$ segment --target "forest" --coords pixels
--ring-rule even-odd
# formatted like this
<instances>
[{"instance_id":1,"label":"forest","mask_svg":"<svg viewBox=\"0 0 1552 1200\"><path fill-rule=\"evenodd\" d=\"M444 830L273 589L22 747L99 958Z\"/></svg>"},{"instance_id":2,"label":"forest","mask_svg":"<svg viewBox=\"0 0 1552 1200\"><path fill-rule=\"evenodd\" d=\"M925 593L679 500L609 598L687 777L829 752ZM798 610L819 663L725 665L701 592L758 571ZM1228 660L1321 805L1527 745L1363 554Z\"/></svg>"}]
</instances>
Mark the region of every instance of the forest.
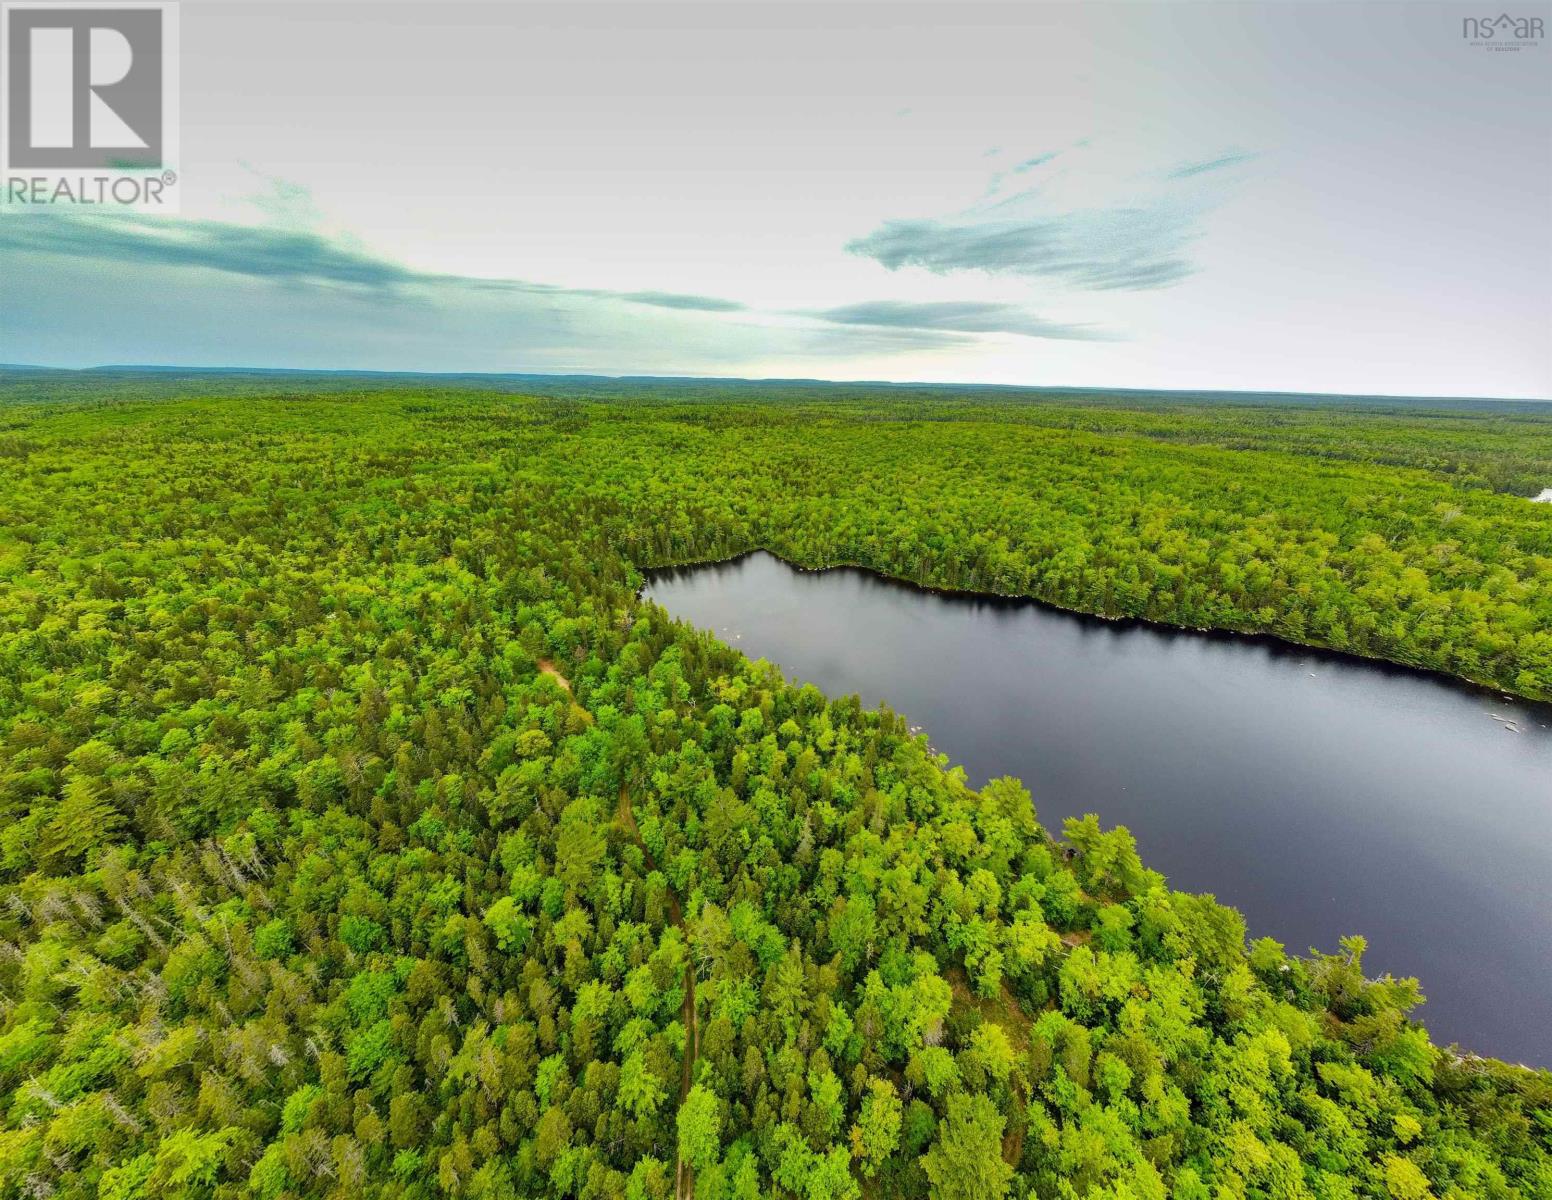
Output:
<instances>
[{"instance_id":1,"label":"forest","mask_svg":"<svg viewBox=\"0 0 1552 1200\"><path fill-rule=\"evenodd\" d=\"M1437 671L1534 699L1552 699L1552 507L1525 499L1552 482L1552 406L1233 400L851 386L0 372L0 1198L395 1198L1125 1200L1448 1200L1552 1196L1552 1074L1432 1044L1414 1015L1428 983L1367 973L1362 929L1333 947L1282 947L1210 896L1175 892L1101 812L1050 830L1017 779L979 789L891 711L798 685L640 598L643 569L768 549L805 566L851 563L933 586L1028 596L1090 613L1275 636Z\"/></svg>"}]
</instances>

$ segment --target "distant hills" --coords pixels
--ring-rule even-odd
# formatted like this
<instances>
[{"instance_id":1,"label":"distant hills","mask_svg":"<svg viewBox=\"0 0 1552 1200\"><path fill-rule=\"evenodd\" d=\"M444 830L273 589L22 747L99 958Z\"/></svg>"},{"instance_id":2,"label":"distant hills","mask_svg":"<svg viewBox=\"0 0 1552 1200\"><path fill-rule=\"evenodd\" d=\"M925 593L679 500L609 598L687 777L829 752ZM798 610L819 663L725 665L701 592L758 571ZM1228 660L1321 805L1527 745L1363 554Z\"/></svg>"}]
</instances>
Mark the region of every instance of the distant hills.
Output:
<instances>
[{"instance_id":1,"label":"distant hills","mask_svg":"<svg viewBox=\"0 0 1552 1200\"><path fill-rule=\"evenodd\" d=\"M1007 385L943 382L838 381L807 378L783 378L471 372L425 372L259 367L196 367L150 364L112 364L76 369L0 363L0 396L5 395L5 384L29 380L97 385L110 380L120 387L150 380L208 385L226 392L237 379L259 386L283 382L288 390L299 384L335 391L364 384L376 389L440 384L513 391L560 398L617 398L625 395L680 400L713 399L727 401L758 393L761 399L809 400L882 398L893 392L916 401L931 397L988 402L1053 401L1135 406L1141 404L1436 409L1525 408L1552 411L1552 400L1522 400L1491 397L1403 396L1264 391L1184 390Z\"/></svg>"}]
</instances>

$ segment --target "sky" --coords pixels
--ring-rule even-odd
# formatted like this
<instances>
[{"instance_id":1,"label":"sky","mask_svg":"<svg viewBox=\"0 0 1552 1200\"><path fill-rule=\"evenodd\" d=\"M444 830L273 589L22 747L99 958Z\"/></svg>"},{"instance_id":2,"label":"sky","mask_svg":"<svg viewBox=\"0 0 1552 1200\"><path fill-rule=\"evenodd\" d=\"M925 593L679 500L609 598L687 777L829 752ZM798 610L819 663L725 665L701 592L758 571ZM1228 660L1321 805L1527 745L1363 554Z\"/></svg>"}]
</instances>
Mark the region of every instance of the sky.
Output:
<instances>
[{"instance_id":1,"label":"sky","mask_svg":"<svg viewBox=\"0 0 1552 1200\"><path fill-rule=\"evenodd\" d=\"M119 363L396 370L701 375L1552 398L1552 44L1495 54L1461 37L1461 17L1489 13L1482 4L1342 3L650 3L503 4L185 0L181 7L181 215L0 213L0 362L79 366ZM1513 10L1552 21L1552 4L1519 4Z\"/></svg>"}]
</instances>

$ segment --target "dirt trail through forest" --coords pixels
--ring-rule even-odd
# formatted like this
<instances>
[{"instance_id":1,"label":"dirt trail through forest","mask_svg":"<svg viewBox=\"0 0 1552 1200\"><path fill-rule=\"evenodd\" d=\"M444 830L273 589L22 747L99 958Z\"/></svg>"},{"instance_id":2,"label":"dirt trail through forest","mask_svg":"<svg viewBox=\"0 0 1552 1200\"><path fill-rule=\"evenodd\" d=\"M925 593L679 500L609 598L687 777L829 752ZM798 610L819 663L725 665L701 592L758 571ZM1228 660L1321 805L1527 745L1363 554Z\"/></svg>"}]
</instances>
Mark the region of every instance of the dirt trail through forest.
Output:
<instances>
[{"instance_id":1,"label":"dirt trail through forest","mask_svg":"<svg viewBox=\"0 0 1552 1200\"><path fill-rule=\"evenodd\" d=\"M537 663L538 671L555 679L575 701L575 696L569 679L562 674L550 659L539 659Z\"/></svg>"}]
</instances>

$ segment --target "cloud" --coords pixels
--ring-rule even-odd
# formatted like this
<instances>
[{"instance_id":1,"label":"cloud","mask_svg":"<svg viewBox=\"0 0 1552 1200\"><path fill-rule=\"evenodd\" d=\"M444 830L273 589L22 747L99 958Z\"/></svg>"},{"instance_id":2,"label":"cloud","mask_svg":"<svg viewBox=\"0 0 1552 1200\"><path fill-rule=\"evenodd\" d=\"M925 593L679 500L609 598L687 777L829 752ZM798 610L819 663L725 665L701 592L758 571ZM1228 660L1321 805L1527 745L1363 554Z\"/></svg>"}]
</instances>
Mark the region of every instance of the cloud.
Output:
<instances>
[{"instance_id":1,"label":"cloud","mask_svg":"<svg viewBox=\"0 0 1552 1200\"><path fill-rule=\"evenodd\" d=\"M255 362L289 362L328 362L347 343L369 357L332 360L360 366L379 361L434 363L455 344L470 361L488 365L516 353L524 365L569 368L607 361L657 368L690 354L709 362L738 360L755 353L829 357L888 356L974 347L980 333L1074 340L1106 340L1110 335L1095 327L1051 321L1007 303L970 301L918 302L883 300L781 313L760 312L730 298L657 290L612 290L420 270L375 252L348 236L325 230L306 191L273 189L260 207L271 220L261 226L212 220L171 220L135 214L40 214L0 223L0 271L34 280L30 301L0 313L0 326L39 339L59 322L69 294L97 298L97 317L66 320L97 327L105 360L162 356L170 361ZM122 297L139 292L158 297L155 303L128 304ZM151 331L171 321L180 336L168 340ZM803 317L797 326L778 319Z\"/></svg>"},{"instance_id":2,"label":"cloud","mask_svg":"<svg viewBox=\"0 0 1552 1200\"><path fill-rule=\"evenodd\" d=\"M1166 177L1174 180L1190 178L1203 174L1224 169L1252 159L1255 155L1243 152L1232 152L1213 159L1182 164L1167 172Z\"/></svg>"},{"instance_id":3,"label":"cloud","mask_svg":"<svg viewBox=\"0 0 1552 1200\"><path fill-rule=\"evenodd\" d=\"M1067 324L1042 319L1012 304L974 301L918 302L879 300L816 311L809 314L823 321L844 325L969 333L1009 333L1027 337L1072 340L1113 340L1113 336L1092 326Z\"/></svg>"},{"instance_id":4,"label":"cloud","mask_svg":"<svg viewBox=\"0 0 1552 1200\"><path fill-rule=\"evenodd\" d=\"M824 323L790 331L803 353L829 357L852 357L860 355L894 355L975 346L978 340L971 334L930 328Z\"/></svg>"},{"instance_id":5,"label":"cloud","mask_svg":"<svg viewBox=\"0 0 1552 1200\"><path fill-rule=\"evenodd\" d=\"M654 291L642 291L620 294L620 298L635 303L670 309L710 312L731 312L746 311L746 306L742 303L725 299L691 294L669 293Z\"/></svg>"},{"instance_id":6,"label":"cloud","mask_svg":"<svg viewBox=\"0 0 1552 1200\"><path fill-rule=\"evenodd\" d=\"M205 270L254 278L296 287L348 290L384 299L405 299L440 289L477 293L499 293L626 302L659 308L714 313L743 311L745 305L723 298L655 291L621 292L604 289L576 288L509 278L494 278L420 271L375 254L349 241L311 229L274 225L254 226L207 220L175 221L126 213L104 217L42 214L0 223L0 250L50 255L111 264L115 267L155 266Z\"/></svg>"},{"instance_id":7,"label":"cloud","mask_svg":"<svg viewBox=\"0 0 1552 1200\"><path fill-rule=\"evenodd\" d=\"M330 285L384 291L419 281L425 277L398 264L347 247L320 234L303 230L247 226L210 221L165 221L125 214L102 218L41 214L0 224L0 249L106 262L118 266L151 265L199 268L293 284Z\"/></svg>"},{"instance_id":8,"label":"cloud","mask_svg":"<svg viewBox=\"0 0 1552 1200\"><path fill-rule=\"evenodd\" d=\"M1015 174L1020 174L1051 161L1056 158L1059 152L1053 151L1038 155L1015 165L1010 170Z\"/></svg>"},{"instance_id":9,"label":"cloud","mask_svg":"<svg viewBox=\"0 0 1552 1200\"><path fill-rule=\"evenodd\" d=\"M0 342L10 358L72 366L119 362L320 368L588 372L631 374L770 373L777 363L799 373L848 359L895 359L926 352L975 348L975 334L943 329L836 323L754 310L720 297L653 290L608 290L416 270L313 227L259 226L135 216L44 213L0 221Z\"/></svg>"},{"instance_id":10,"label":"cloud","mask_svg":"<svg viewBox=\"0 0 1552 1200\"><path fill-rule=\"evenodd\" d=\"M876 231L847 243L848 252L873 258L890 270L913 265L939 274L967 270L1053 279L1075 287L1100 290L1161 288L1179 282L1195 270L1183 253L1197 233L1189 211L1165 205L1080 211L1046 216L995 216L996 210L947 219L888 220Z\"/></svg>"},{"instance_id":11,"label":"cloud","mask_svg":"<svg viewBox=\"0 0 1552 1200\"><path fill-rule=\"evenodd\" d=\"M944 217L887 220L871 232L846 244L848 252L873 259L891 271L913 266L939 274L967 270L1044 279L1075 288L1095 290L1150 290L1174 285L1195 272L1188 250L1202 232L1202 218L1212 205L1217 184L1185 185L1180 182L1223 171L1256 156L1235 150L1212 159L1182 163L1161 174L1131 176L1132 194L1125 203L1056 210L1039 187L992 200L1003 179L1049 162L1061 152L1044 153L1023 161L1007 172L995 175L983 201L964 211Z\"/></svg>"},{"instance_id":12,"label":"cloud","mask_svg":"<svg viewBox=\"0 0 1552 1200\"><path fill-rule=\"evenodd\" d=\"M262 215L266 223L278 227L296 229L320 229L324 223L324 215L315 199L311 189L294 181L262 172L245 163L244 169L265 185L263 189L243 198L244 202Z\"/></svg>"}]
</instances>

